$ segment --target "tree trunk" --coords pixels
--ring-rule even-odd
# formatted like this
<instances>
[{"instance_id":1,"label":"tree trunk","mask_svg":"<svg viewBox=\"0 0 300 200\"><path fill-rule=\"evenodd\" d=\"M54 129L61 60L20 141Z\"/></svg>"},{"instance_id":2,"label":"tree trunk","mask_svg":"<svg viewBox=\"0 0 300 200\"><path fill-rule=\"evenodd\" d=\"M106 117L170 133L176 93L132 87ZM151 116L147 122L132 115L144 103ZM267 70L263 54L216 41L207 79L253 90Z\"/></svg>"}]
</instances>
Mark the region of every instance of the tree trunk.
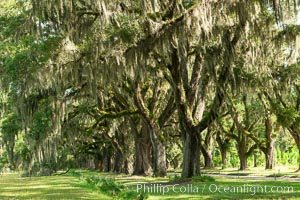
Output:
<instances>
[{"instance_id":1,"label":"tree trunk","mask_svg":"<svg viewBox=\"0 0 300 200\"><path fill-rule=\"evenodd\" d=\"M266 169L273 169L274 165L274 145L275 141L273 137L272 136L272 123L270 114L269 110L266 110L266 117L265 121L266 133L267 142L266 147L266 151L265 155L266 159Z\"/></svg>"},{"instance_id":2,"label":"tree trunk","mask_svg":"<svg viewBox=\"0 0 300 200\"><path fill-rule=\"evenodd\" d=\"M178 156L175 156L175 158L171 160L171 164L172 164L174 169L180 168L179 167L179 165Z\"/></svg>"},{"instance_id":3,"label":"tree trunk","mask_svg":"<svg viewBox=\"0 0 300 200\"><path fill-rule=\"evenodd\" d=\"M137 126L133 119L131 119L130 122L132 132L134 136L135 147L134 160L134 165L133 174L136 175L149 175L152 173L151 160L151 144L149 131L148 126L144 121L140 130L141 131L138 131Z\"/></svg>"},{"instance_id":4,"label":"tree trunk","mask_svg":"<svg viewBox=\"0 0 300 200\"><path fill-rule=\"evenodd\" d=\"M297 171L300 172L300 137L297 133L293 133L295 134L293 138L294 138L296 145L298 149L299 154L298 155L298 165L299 167Z\"/></svg>"},{"instance_id":5,"label":"tree trunk","mask_svg":"<svg viewBox=\"0 0 300 200\"><path fill-rule=\"evenodd\" d=\"M15 169L15 165L14 150L14 144L9 144L5 145L7 146L6 150L7 150L8 159L10 166L10 168L14 170Z\"/></svg>"},{"instance_id":6,"label":"tree trunk","mask_svg":"<svg viewBox=\"0 0 300 200\"><path fill-rule=\"evenodd\" d=\"M205 149L202 144L201 147L201 151L204 158L204 167L205 169L209 169L213 167L212 155L212 151L210 150Z\"/></svg>"},{"instance_id":7,"label":"tree trunk","mask_svg":"<svg viewBox=\"0 0 300 200\"><path fill-rule=\"evenodd\" d=\"M298 149L299 154L298 155L298 165L299 167L297 171L300 172L300 133L299 133L292 128L290 128L288 129L290 133L294 139L295 142Z\"/></svg>"},{"instance_id":8,"label":"tree trunk","mask_svg":"<svg viewBox=\"0 0 300 200\"><path fill-rule=\"evenodd\" d=\"M239 154L240 163L240 167L239 170L243 170L247 169L247 156L244 154Z\"/></svg>"},{"instance_id":9,"label":"tree trunk","mask_svg":"<svg viewBox=\"0 0 300 200\"><path fill-rule=\"evenodd\" d=\"M136 175L149 175L152 173L151 160L151 145L150 140L146 138L142 138L138 137L139 138L135 138L135 155L134 166L134 170L133 174Z\"/></svg>"},{"instance_id":10,"label":"tree trunk","mask_svg":"<svg viewBox=\"0 0 300 200\"><path fill-rule=\"evenodd\" d=\"M158 128L155 123L154 123L149 126L149 130L152 143L153 153L153 172L154 176L159 177L163 177L167 175L166 161L166 157L165 146L159 134Z\"/></svg>"},{"instance_id":11,"label":"tree trunk","mask_svg":"<svg viewBox=\"0 0 300 200\"><path fill-rule=\"evenodd\" d=\"M227 166L227 152L225 148L220 148L221 155L222 165L222 169L225 169Z\"/></svg>"},{"instance_id":12,"label":"tree trunk","mask_svg":"<svg viewBox=\"0 0 300 200\"><path fill-rule=\"evenodd\" d=\"M161 140L156 136L154 136L153 140L153 170L154 176L161 177L163 177L167 175L166 161L166 157L165 146Z\"/></svg>"},{"instance_id":13,"label":"tree trunk","mask_svg":"<svg viewBox=\"0 0 300 200\"><path fill-rule=\"evenodd\" d=\"M183 133L183 167L181 177L184 178L189 178L196 175L200 175L200 148L199 150L200 143L200 139L198 135L195 133L192 132L188 133Z\"/></svg>"},{"instance_id":14,"label":"tree trunk","mask_svg":"<svg viewBox=\"0 0 300 200\"><path fill-rule=\"evenodd\" d=\"M95 158L94 156L94 161L95 169L101 171L103 171L102 155L100 154L96 154Z\"/></svg>"},{"instance_id":15,"label":"tree trunk","mask_svg":"<svg viewBox=\"0 0 300 200\"><path fill-rule=\"evenodd\" d=\"M241 138L241 139L237 145L238 145L238 154L240 161L240 166L239 170L243 170L247 169L248 165L247 164L247 149L246 151L247 146L246 141L247 143L247 138L243 133L239 133Z\"/></svg>"},{"instance_id":16,"label":"tree trunk","mask_svg":"<svg viewBox=\"0 0 300 200\"><path fill-rule=\"evenodd\" d=\"M257 156L255 152L253 155L253 167L257 167Z\"/></svg>"},{"instance_id":17,"label":"tree trunk","mask_svg":"<svg viewBox=\"0 0 300 200\"><path fill-rule=\"evenodd\" d=\"M298 163L299 167L297 171L300 172L300 145L297 145L299 154L298 155Z\"/></svg>"},{"instance_id":18,"label":"tree trunk","mask_svg":"<svg viewBox=\"0 0 300 200\"><path fill-rule=\"evenodd\" d=\"M104 165L104 172L108 172L111 171L112 167L111 158L111 154L108 150L104 156L104 163L103 161Z\"/></svg>"},{"instance_id":19,"label":"tree trunk","mask_svg":"<svg viewBox=\"0 0 300 200\"><path fill-rule=\"evenodd\" d=\"M224 137L223 137L223 141L220 135L222 133L218 131L216 136L216 140L218 144L218 145L221 155L222 169L225 169L227 166L227 150L229 145L229 141L231 140L228 139L224 139Z\"/></svg>"},{"instance_id":20,"label":"tree trunk","mask_svg":"<svg viewBox=\"0 0 300 200\"><path fill-rule=\"evenodd\" d=\"M115 154L114 165L113 172L117 173L121 173L123 170L123 156L121 152L117 151Z\"/></svg>"},{"instance_id":21,"label":"tree trunk","mask_svg":"<svg viewBox=\"0 0 300 200\"><path fill-rule=\"evenodd\" d=\"M213 167L212 152L213 154L213 145L214 139L211 131L211 127L209 127L208 126L207 131L204 141L201 141L200 146L202 154L204 158L204 167L205 169L209 169Z\"/></svg>"},{"instance_id":22,"label":"tree trunk","mask_svg":"<svg viewBox=\"0 0 300 200\"><path fill-rule=\"evenodd\" d=\"M265 155L266 162L265 169L273 169L274 165L274 146L275 140L270 136L268 137L269 141L268 140L267 145L265 151L263 151Z\"/></svg>"},{"instance_id":23,"label":"tree trunk","mask_svg":"<svg viewBox=\"0 0 300 200\"><path fill-rule=\"evenodd\" d=\"M266 165L265 169L273 169L274 165L274 148L272 148L272 150L268 150L267 154L265 154L266 161Z\"/></svg>"},{"instance_id":24,"label":"tree trunk","mask_svg":"<svg viewBox=\"0 0 300 200\"><path fill-rule=\"evenodd\" d=\"M126 147L125 138L124 134L121 131L117 131L117 138L119 146L119 148L116 148L114 163L114 167L113 171L117 173L124 173L128 174L128 165L126 159L126 154L128 151L128 144Z\"/></svg>"}]
</instances>

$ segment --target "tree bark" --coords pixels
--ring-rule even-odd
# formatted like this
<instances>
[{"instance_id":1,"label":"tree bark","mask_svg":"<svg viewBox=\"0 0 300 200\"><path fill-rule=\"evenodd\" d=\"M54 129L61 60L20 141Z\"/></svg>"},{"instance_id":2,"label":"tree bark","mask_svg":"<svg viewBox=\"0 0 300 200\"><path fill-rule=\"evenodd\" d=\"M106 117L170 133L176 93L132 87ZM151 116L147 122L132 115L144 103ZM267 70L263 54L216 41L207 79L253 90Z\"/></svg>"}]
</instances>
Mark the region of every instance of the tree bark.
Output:
<instances>
[{"instance_id":1,"label":"tree bark","mask_svg":"<svg viewBox=\"0 0 300 200\"><path fill-rule=\"evenodd\" d=\"M253 158L254 156L253 161L253 167L257 167L257 156L254 152Z\"/></svg>"},{"instance_id":2,"label":"tree bark","mask_svg":"<svg viewBox=\"0 0 300 200\"><path fill-rule=\"evenodd\" d=\"M155 136L154 135L153 142L153 170L154 176L159 177L163 177L167 175L166 161L166 157L165 146L161 140Z\"/></svg>"},{"instance_id":3,"label":"tree bark","mask_svg":"<svg viewBox=\"0 0 300 200\"><path fill-rule=\"evenodd\" d=\"M134 165L133 174L136 175L151 175L152 171L151 162L151 147L152 149L150 138L150 134L147 132L149 131L148 127L146 123L142 121L142 126L140 130L141 131L138 131L136 123L135 123L133 118L130 118L130 124L131 128L134 138L135 147L134 160Z\"/></svg>"},{"instance_id":4,"label":"tree bark","mask_svg":"<svg viewBox=\"0 0 300 200\"><path fill-rule=\"evenodd\" d=\"M300 134L299 134L295 131L293 129L289 128L289 131L294 139L295 142L298 149L299 154L298 155L298 165L299 167L297 171L300 172Z\"/></svg>"},{"instance_id":5,"label":"tree bark","mask_svg":"<svg viewBox=\"0 0 300 200\"><path fill-rule=\"evenodd\" d=\"M275 141L273 137L272 136L272 124L271 120L270 111L266 109L266 105L263 101L263 104L266 110L265 112L266 112L265 124L266 130L266 136L267 140L265 156L266 160L266 164L265 168L268 169L273 169L274 165L274 145Z\"/></svg>"},{"instance_id":6,"label":"tree bark","mask_svg":"<svg viewBox=\"0 0 300 200\"><path fill-rule=\"evenodd\" d=\"M266 160L266 164L265 169L273 169L274 165L274 146L270 147L272 148L268 148L267 153L265 155Z\"/></svg>"},{"instance_id":7,"label":"tree bark","mask_svg":"<svg viewBox=\"0 0 300 200\"><path fill-rule=\"evenodd\" d=\"M112 158L111 154L108 150L104 156L104 161L103 159L104 166L104 170L102 171L106 172L110 172L112 168L111 158Z\"/></svg>"},{"instance_id":8,"label":"tree bark","mask_svg":"<svg viewBox=\"0 0 300 200\"><path fill-rule=\"evenodd\" d=\"M221 156L222 165L222 169L225 169L227 166L227 152L225 148L220 148Z\"/></svg>"},{"instance_id":9,"label":"tree bark","mask_svg":"<svg viewBox=\"0 0 300 200\"><path fill-rule=\"evenodd\" d=\"M159 134L159 130L155 123L151 123L149 127L149 130L152 143L153 153L153 175L157 177L163 177L167 175L167 170L166 155L165 146Z\"/></svg>"},{"instance_id":10,"label":"tree bark","mask_svg":"<svg viewBox=\"0 0 300 200\"><path fill-rule=\"evenodd\" d=\"M300 172L300 145L299 144L297 145L299 154L298 155L298 163L299 167L297 171Z\"/></svg>"},{"instance_id":11,"label":"tree bark","mask_svg":"<svg viewBox=\"0 0 300 200\"><path fill-rule=\"evenodd\" d=\"M151 145L150 140L147 139L147 138L137 137L139 138L135 138L135 155L134 166L134 170L133 174L136 175L151 175L152 171L151 162Z\"/></svg>"},{"instance_id":12,"label":"tree bark","mask_svg":"<svg viewBox=\"0 0 300 200\"><path fill-rule=\"evenodd\" d=\"M113 172L117 173L121 173L123 170L123 156L121 152L118 151L116 152L115 153L114 163Z\"/></svg>"},{"instance_id":13,"label":"tree bark","mask_svg":"<svg viewBox=\"0 0 300 200\"><path fill-rule=\"evenodd\" d=\"M247 143L246 144L247 140L247 135L246 137L243 133L239 133L243 135L241 135L241 139L237 145L238 145L238 154L240 161L240 166L239 170L243 170L247 169L248 165L247 164L247 149L246 151L247 145L246 147Z\"/></svg>"},{"instance_id":14,"label":"tree bark","mask_svg":"<svg viewBox=\"0 0 300 200\"><path fill-rule=\"evenodd\" d=\"M200 140L199 135L193 132L190 132L190 134L182 134L186 136L183 137L183 167L181 177L184 178L189 178L196 175L200 175L200 162L199 164L200 158L200 150L199 148L200 144Z\"/></svg>"},{"instance_id":15,"label":"tree bark","mask_svg":"<svg viewBox=\"0 0 300 200\"><path fill-rule=\"evenodd\" d=\"M213 167L212 155L212 151L208 149L206 149L202 146L204 145L201 145L201 151L204 158L204 167L205 169L209 169Z\"/></svg>"},{"instance_id":16,"label":"tree bark","mask_svg":"<svg viewBox=\"0 0 300 200\"><path fill-rule=\"evenodd\" d=\"M239 170L243 170L247 169L247 165L248 167L247 162L247 158L245 154L239 154L240 163L240 167Z\"/></svg>"},{"instance_id":17,"label":"tree bark","mask_svg":"<svg viewBox=\"0 0 300 200\"><path fill-rule=\"evenodd\" d=\"M213 168L213 160L212 156L213 150L213 145L214 139L211 131L211 127L208 127L207 130L204 141L200 144L201 151L204 158L204 168L207 169Z\"/></svg>"},{"instance_id":18,"label":"tree bark","mask_svg":"<svg viewBox=\"0 0 300 200\"><path fill-rule=\"evenodd\" d=\"M221 155L222 169L225 169L227 166L227 150L229 145L230 139L226 138L225 139L223 135L223 140L220 135L221 133L219 130L216 135L216 140L218 144L218 145ZM225 131L222 126L223 125L220 125L221 129L222 132L225 133ZM233 132L234 126L235 125L233 125L230 131L231 132Z\"/></svg>"}]
</instances>

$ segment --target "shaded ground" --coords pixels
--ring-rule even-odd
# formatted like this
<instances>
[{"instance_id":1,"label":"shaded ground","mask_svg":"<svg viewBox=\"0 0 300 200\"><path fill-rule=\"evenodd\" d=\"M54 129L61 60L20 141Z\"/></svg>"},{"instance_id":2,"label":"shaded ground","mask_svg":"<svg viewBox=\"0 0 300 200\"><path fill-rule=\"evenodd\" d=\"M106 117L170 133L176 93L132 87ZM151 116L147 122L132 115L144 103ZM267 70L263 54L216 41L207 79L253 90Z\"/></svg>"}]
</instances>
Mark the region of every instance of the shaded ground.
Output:
<instances>
[{"instance_id":1,"label":"shaded ground","mask_svg":"<svg viewBox=\"0 0 300 200\"><path fill-rule=\"evenodd\" d=\"M16 199L60 199L98 199L103 200L112 198L100 193L96 189L89 186L84 182L84 177L91 176L96 176L102 178L112 178L116 181L126 186L128 190L132 190L136 191L139 186L143 185L142 191L148 195L150 200L203 199L295 199L300 199L300 186L299 182L300 174L282 170L280 173L275 171L266 171L258 173L255 171L261 169L253 169L241 172L234 169L220 170L204 170L204 175L188 180L182 181L173 172L164 178L145 177L139 176L117 175L110 173L102 173L95 171L76 170L77 173L61 176L21 178L16 174L8 174L0 175L0 199L5 199L9 200ZM270 177L273 173L276 177ZM212 176L213 178L207 176Z\"/></svg>"},{"instance_id":2,"label":"shaded ground","mask_svg":"<svg viewBox=\"0 0 300 200\"><path fill-rule=\"evenodd\" d=\"M62 200L66 199L70 200L83 199L96 200L102 199L104 200L109 198L87 187L82 181L75 177L67 176L36 177L19 178L17 174L2 174L0 177L0 199L7 200L19 199L21 200L26 199L51 200Z\"/></svg>"}]
</instances>

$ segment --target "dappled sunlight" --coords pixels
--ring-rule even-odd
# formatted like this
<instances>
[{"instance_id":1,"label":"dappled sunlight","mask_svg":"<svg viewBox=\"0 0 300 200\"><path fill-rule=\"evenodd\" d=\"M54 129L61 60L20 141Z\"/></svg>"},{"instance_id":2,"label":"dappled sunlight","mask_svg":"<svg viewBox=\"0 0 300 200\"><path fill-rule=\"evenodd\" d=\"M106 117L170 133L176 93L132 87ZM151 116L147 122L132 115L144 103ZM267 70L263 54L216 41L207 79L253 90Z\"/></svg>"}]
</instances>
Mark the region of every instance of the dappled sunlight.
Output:
<instances>
[{"instance_id":1,"label":"dappled sunlight","mask_svg":"<svg viewBox=\"0 0 300 200\"><path fill-rule=\"evenodd\" d=\"M81 181L76 178L68 176L42 177L37 177L17 178L13 175L4 175L1 177L0 188L0 199L108 199L104 195L98 194L97 190L92 192L90 188L81 187L84 185Z\"/></svg>"}]
</instances>

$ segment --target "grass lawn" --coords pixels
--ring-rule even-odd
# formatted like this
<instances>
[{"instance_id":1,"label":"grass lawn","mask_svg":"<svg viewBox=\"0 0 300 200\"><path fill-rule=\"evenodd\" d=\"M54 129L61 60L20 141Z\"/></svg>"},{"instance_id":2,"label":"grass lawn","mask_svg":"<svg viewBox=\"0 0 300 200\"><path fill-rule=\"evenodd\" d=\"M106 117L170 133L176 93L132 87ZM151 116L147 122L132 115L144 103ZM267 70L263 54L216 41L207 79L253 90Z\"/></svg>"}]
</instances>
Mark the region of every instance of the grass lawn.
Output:
<instances>
[{"instance_id":1,"label":"grass lawn","mask_svg":"<svg viewBox=\"0 0 300 200\"><path fill-rule=\"evenodd\" d=\"M183 181L168 177L164 178L143 177L139 176L116 175L109 173L102 173L94 171L77 170L73 175L42 177L21 178L16 174L5 174L0 176L0 199L82 199L98 199L103 200L112 198L102 194L94 188L86 184L83 177L92 176L107 178L114 178L116 182L123 184L129 190L135 190L139 187L143 190L147 193L150 200L195 199L300 199L300 182L296 182L296 179L282 180L278 178L273 180L260 180L248 178L247 179L237 176L234 178L222 177L218 177L211 178L206 176L196 177L188 181ZM280 175L290 177L299 177L299 174L286 171L282 171ZM219 174L234 174L236 170L227 170ZM253 170L249 170L247 174L255 175ZM267 177L274 172L267 171L266 176ZM206 171L206 174L213 173L212 171Z\"/></svg>"},{"instance_id":2,"label":"grass lawn","mask_svg":"<svg viewBox=\"0 0 300 200\"><path fill-rule=\"evenodd\" d=\"M111 199L106 196L95 191L91 188L87 187L84 181L79 179L78 177L68 176L60 176L38 177L33 177L21 178L16 174L4 174L0 176L0 199L6 200L21 199L19 200L28 199L37 199L62 200L66 199L70 200L72 199L76 200L77 199L100 200Z\"/></svg>"}]
</instances>

